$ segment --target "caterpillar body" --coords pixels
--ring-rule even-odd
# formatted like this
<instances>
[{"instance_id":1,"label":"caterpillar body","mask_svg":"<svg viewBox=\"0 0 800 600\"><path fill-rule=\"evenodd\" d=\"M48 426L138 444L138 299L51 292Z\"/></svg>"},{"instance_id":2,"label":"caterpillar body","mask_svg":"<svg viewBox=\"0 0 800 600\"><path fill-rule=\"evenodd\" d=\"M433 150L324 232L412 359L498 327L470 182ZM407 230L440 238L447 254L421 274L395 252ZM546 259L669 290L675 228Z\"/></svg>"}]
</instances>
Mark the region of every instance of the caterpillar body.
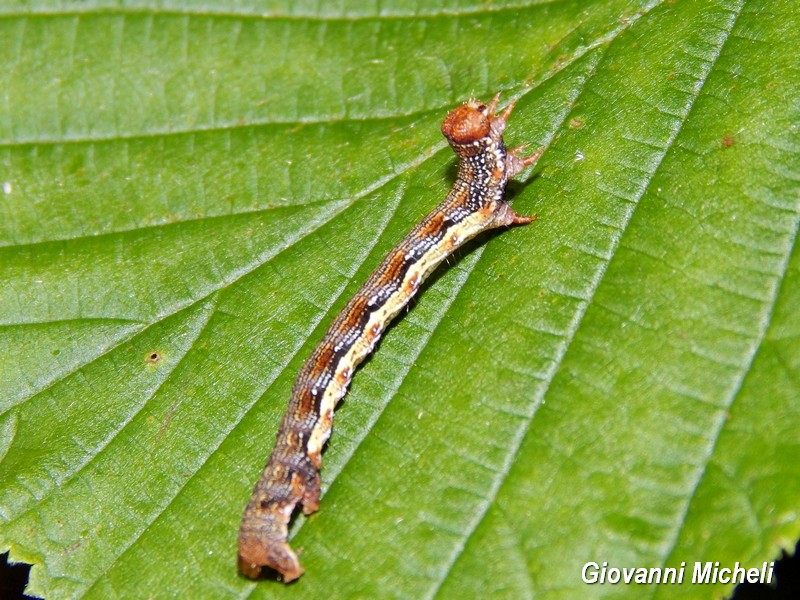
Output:
<instances>
[{"instance_id":1,"label":"caterpillar body","mask_svg":"<svg viewBox=\"0 0 800 600\"><path fill-rule=\"evenodd\" d=\"M244 510L238 541L239 570L248 577L257 578L264 567L275 569L287 583L296 579L304 572L287 540L289 521L299 503L305 514L311 514L319 508L321 452L330 435L334 409L346 391L357 365L372 351L385 328L417 292L421 283L439 264L465 242L484 231L499 227L530 223L535 217L518 215L503 198L507 181L539 158L541 151L520 157L523 147L506 150L502 135L514 106L513 100L497 115L498 93L488 105L472 99L452 110L442 123L442 132L460 160L456 181L445 199L416 225L391 251L334 320L321 341L303 366L292 389L289 405L278 431L275 446Z\"/></svg>"}]
</instances>

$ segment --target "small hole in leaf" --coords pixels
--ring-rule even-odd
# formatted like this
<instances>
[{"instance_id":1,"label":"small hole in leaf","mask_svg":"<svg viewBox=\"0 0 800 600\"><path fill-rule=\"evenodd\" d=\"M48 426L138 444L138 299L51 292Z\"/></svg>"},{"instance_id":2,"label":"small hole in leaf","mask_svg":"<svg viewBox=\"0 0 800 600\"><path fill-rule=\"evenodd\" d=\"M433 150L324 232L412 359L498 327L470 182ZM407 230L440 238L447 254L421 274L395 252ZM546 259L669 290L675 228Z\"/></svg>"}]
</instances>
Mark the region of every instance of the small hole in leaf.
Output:
<instances>
[{"instance_id":1,"label":"small hole in leaf","mask_svg":"<svg viewBox=\"0 0 800 600\"><path fill-rule=\"evenodd\" d=\"M159 352L156 351L150 352L147 357L147 362L150 364L155 364L161 360L161 356Z\"/></svg>"}]
</instances>

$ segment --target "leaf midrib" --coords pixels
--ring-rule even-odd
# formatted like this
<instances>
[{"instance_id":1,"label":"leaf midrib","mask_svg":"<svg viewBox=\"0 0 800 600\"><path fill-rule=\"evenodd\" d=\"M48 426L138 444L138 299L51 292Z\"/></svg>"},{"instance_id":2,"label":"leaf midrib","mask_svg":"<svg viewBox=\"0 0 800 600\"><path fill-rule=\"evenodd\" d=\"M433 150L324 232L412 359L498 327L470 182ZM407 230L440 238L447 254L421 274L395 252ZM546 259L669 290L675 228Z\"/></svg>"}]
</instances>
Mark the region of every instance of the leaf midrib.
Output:
<instances>
[{"instance_id":1,"label":"leaf midrib","mask_svg":"<svg viewBox=\"0 0 800 600\"><path fill-rule=\"evenodd\" d=\"M609 253L610 258L606 258L603 266L598 272L588 297L584 302L581 311L577 313L566 336L559 356L554 360L551 373L545 378L546 384L540 395L539 401L545 397L557 375L583 319L612 262L616 256L616 252L635 214L641 200L650 189L653 181L687 121L690 119L696 100L700 95L728 39L743 8L743 0L739 11L734 13L733 21L713 60L709 62L706 73L695 89L677 128L671 134L665 145L658 148L663 151L649 176L646 185L641 188L633 203L634 207L626 216L626 222L618 231ZM452 571L453 567L475 531L488 513L489 508L494 502L501 487L517 458L519 450L533 420L533 415L520 425L520 434L514 441L513 451L502 471L502 475L497 478L499 482L488 498L483 511L473 527L464 538L464 543L458 554L454 557L439 584L428 597L432 598L436 597ZM724 424L724 411L720 411L720 415L708 456L711 456ZM691 494L687 497L681 523L685 523L685 516L705 471L704 469L699 475ZM662 566L666 561L674 548L682 527L678 527ZM650 593L651 597L659 587L651 586ZM759 345L766 329L765 325L759 340ZM772 300L774 309L775 295ZM739 386L744 378L743 373ZM647 143L637 140L638 143Z\"/></svg>"}]
</instances>

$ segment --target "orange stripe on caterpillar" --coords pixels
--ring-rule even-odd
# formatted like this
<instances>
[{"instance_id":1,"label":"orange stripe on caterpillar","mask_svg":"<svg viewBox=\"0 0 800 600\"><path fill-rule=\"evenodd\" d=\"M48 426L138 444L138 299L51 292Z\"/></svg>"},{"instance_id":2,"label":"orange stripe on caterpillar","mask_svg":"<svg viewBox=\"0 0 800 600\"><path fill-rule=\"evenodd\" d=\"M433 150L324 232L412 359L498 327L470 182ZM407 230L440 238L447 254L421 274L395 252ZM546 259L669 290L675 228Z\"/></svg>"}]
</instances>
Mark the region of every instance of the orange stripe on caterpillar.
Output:
<instances>
[{"instance_id":1,"label":"orange stripe on caterpillar","mask_svg":"<svg viewBox=\"0 0 800 600\"><path fill-rule=\"evenodd\" d=\"M339 314L302 368L292 390L289 406L280 426L273 451L245 509L239 533L238 554L240 571L248 577L257 578L264 567L275 569L287 583L296 579L304 572L287 540L289 521L299 503L306 515L315 512L319 507L321 451L330 434L334 409L344 395L355 368L372 350L388 324L416 293L422 281L452 252L477 234L496 227L530 223L536 218L517 214L502 197L508 180L539 158L541 151L522 157L522 147L506 151L502 135L514 105L513 101L499 114L495 114L500 94L487 105L473 99L450 111L442 125L442 132L460 159L457 179L444 201L417 224L386 257Z\"/></svg>"}]
</instances>

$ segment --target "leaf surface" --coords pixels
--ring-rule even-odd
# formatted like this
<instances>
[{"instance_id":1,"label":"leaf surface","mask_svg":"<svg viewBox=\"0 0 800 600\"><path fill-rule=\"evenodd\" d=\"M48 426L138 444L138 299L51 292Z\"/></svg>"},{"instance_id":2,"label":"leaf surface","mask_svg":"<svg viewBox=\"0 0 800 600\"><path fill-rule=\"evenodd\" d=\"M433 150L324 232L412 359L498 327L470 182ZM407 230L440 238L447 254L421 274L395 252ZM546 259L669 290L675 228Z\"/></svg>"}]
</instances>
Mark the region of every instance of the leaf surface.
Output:
<instances>
[{"instance_id":1,"label":"leaf surface","mask_svg":"<svg viewBox=\"0 0 800 600\"><path fill-rule=\"evenodd\" d=\"M437 597L720 596L730 585L585 585L580 576L586 563L662 568L710 560L759 568L800 535L800 329L800 259L796 244L800 210L799 15L790 0L619 1L362 3L334 2L115 2L0 3L0 352L0 550L34 564L29 592L50 597ZM480 237L441 267L358 373L337 415L322 471L324 496L319 513L295 521L291 534L307 573L296 585L247 581L235 574L236 536L241 512L269 452L298 369L342 306L400 237L444 196L454 177L454 158L438 131L446 112L472 95L487 100L497 91L519 100L505 136L510 146L527 143L546 152L508 191L517 212L538 214L538 223Z\"/></svg>"}]
</instances>

